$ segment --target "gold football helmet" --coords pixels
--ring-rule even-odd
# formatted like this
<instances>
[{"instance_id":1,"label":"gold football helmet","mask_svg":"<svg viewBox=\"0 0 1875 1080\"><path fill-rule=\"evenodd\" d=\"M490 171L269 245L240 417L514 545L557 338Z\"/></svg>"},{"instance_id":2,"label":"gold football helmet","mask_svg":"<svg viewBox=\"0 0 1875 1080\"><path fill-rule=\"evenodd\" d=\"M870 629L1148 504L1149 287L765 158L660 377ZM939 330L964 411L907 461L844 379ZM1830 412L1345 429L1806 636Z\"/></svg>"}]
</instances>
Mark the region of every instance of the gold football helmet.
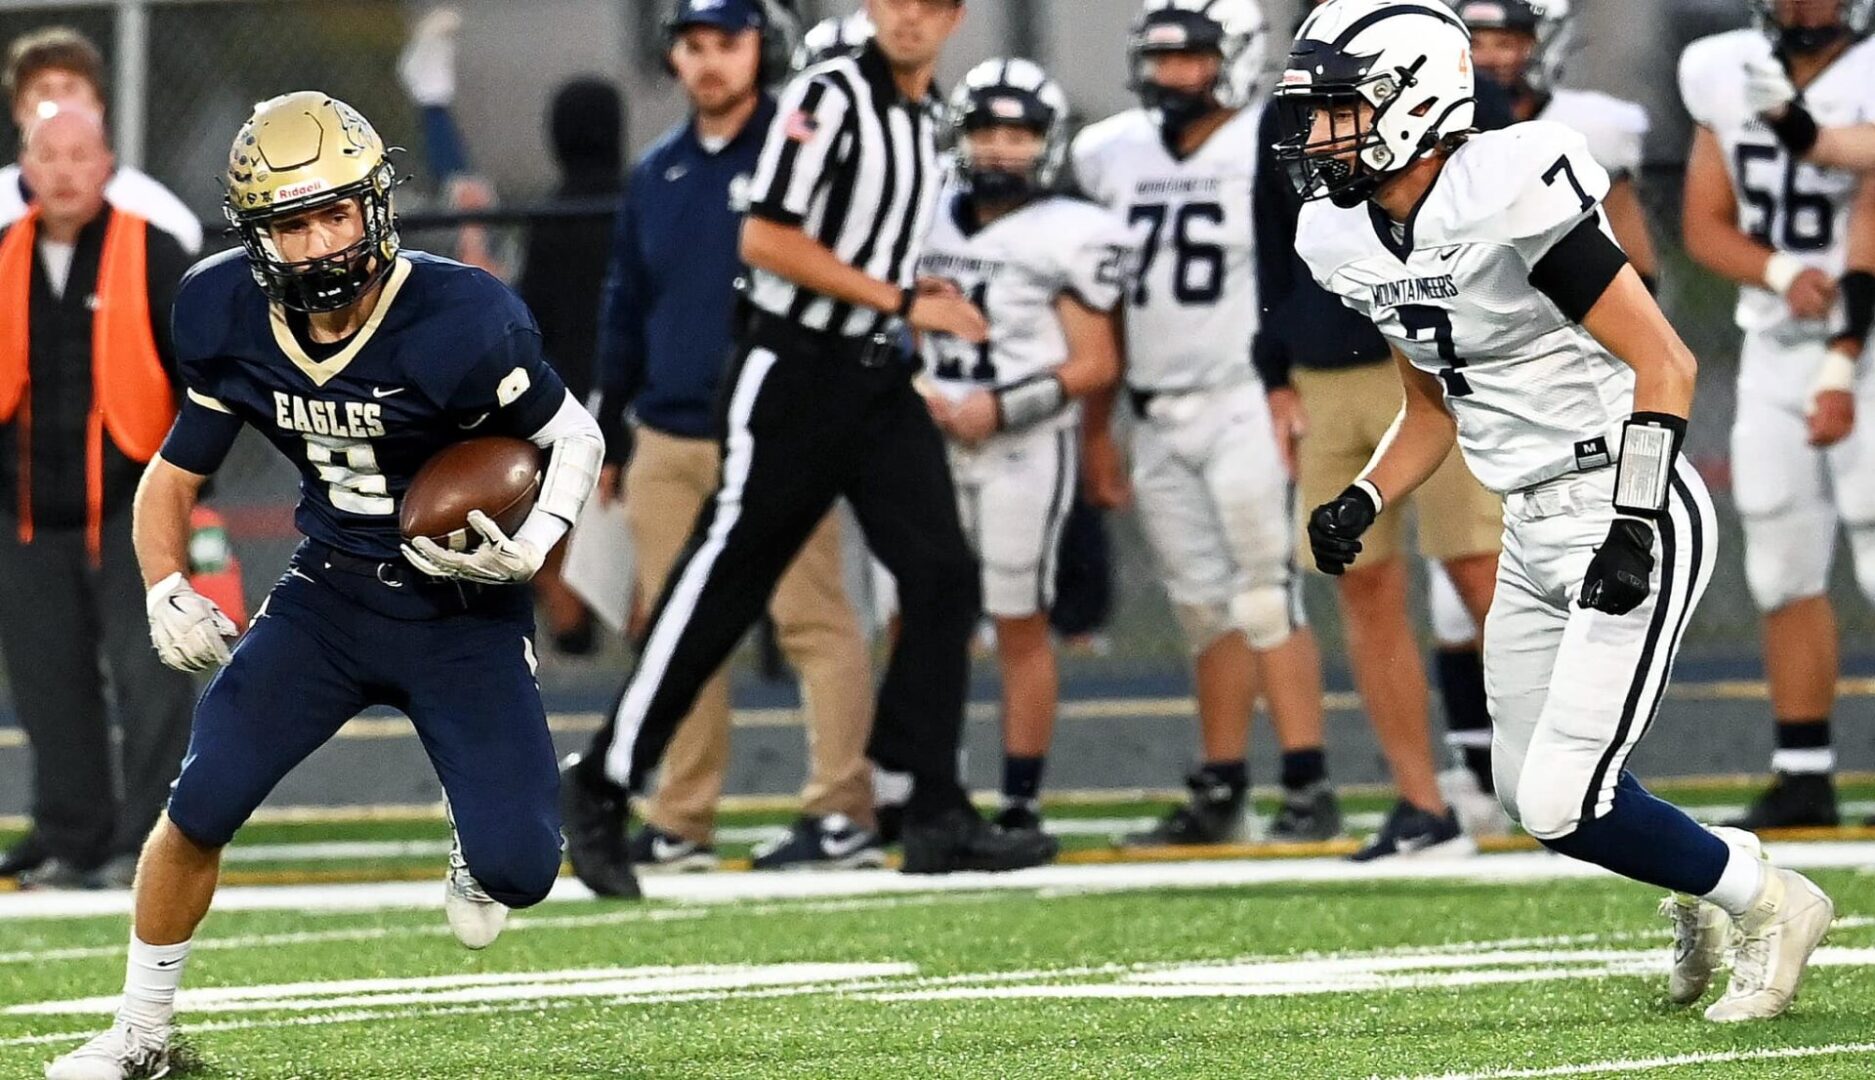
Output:
<instances>
[{"instance_id":1,"label":"gold football helmet","mask_svg":"<svg viewBox=\"0 0 1875 1080\"><path fill-rule=\"evenodd\" d=\"M233 141L226 180L225 215L240 235L254 278L271 300L303 312L336 311L352 303L389 271L400 248L392 192L397 180L382 140L362 115L345 103L318 91L300 91L260 102ZM346 199L357 199L365 227L361 239L343 250L316 259L290 262L281 257L269 227L275 220Z\"/></svg>"}]
</instances>

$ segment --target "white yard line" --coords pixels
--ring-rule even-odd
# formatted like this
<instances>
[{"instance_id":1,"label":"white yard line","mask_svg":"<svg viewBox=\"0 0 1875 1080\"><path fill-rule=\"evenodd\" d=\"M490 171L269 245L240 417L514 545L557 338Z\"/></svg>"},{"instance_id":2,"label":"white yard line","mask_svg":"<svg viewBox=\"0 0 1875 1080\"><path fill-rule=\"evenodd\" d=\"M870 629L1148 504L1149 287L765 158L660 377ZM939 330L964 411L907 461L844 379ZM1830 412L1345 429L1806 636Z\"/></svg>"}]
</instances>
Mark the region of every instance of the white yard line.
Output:
<instances>
[{"instance_id":1,"label":"white yard line","mask_svg":"<svg viewBox=\"0 0 1875 1080\"><path fill-rule=\"evenodd\" d=\"M782 874L732 873L647 876L642 884L650 899L695 904L846 898L860 896L1044 890L1103 892L1306 883L1337 884L1378 881L1445 880L1480 883L1522 883L1606 876L1602 869L1541 851L1467 858L1383 860L1361 865L1334 858L1047 866L1004 874L960 873L937 877L870 871ZM229 887L216 894L217 911L372 911L439 906L438 883L396 882L358 885L267 886ZM35 892L0 895L0 920L118 916L130 912L129 891ZM1771 845L1768 850L1778 863L1796 869L1856 869L1875 866L1875 842L1816 842ZM589 900L592 894L572 878L564 878L552 892L554 901Z\"/></svg>"},{"instance_id":2,"label":"white yard line","mask_svg":"<svg viewBox=\"0 0 1875 1080\"><path fill-rule=\"evenodd\" d=\"M1634 1073L1693 1065L1737 1062L1799 1059L1817 1057L1875 1054L1875 1042L1830 1044L1819 1046L1712 1052L1639 1059L1614 1060L1585 1064L1402 1076L1390 1080L1532 1080L1542 1078Z\"/></svg>"}]
</instances>

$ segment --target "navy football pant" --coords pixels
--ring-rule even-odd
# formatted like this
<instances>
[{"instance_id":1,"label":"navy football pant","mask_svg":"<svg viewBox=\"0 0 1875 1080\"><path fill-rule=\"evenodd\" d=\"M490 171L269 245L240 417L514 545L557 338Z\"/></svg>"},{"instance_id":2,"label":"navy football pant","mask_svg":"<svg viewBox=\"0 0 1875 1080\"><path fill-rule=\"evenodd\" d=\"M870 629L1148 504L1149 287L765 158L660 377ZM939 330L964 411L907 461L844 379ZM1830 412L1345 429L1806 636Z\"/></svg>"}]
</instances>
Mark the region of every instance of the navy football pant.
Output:
<instances>
[{"instance_id":1,"label":"navy football pant","mask_svg":"<svg viewBox=\"0 0 1875 1080\"><path fill-rule=\"evenodd\" d=\"M555 756L533 670L531 601L525 589L464 590L427 584L414 575L396 587L361 574L326 568L317 548L308 545L297 555L226 666L210 683L197 708L189 751L169 801L168 817L183 834L203 846L224 846L283 777L368 705L386 705L408 714L449 799L469 870L491 897L514 908L544 900L556 879L561 859Z\"/></svg>"}]
</instances>

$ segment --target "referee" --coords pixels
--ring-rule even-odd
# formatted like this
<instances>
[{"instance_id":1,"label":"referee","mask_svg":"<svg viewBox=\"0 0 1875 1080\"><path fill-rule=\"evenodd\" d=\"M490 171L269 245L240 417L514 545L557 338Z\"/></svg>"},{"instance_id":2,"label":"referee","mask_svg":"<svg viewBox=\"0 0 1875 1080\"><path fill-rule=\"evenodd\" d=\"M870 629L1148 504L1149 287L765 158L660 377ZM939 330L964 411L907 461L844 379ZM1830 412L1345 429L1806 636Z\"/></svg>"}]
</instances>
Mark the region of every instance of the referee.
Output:
<instances>
[{"instance_id":1,"label":"referee","mask_svg":"<svg viewBox=\"0 0 1875 1080\"><path fill-rule=\"evenodd\" d=\"M981 313L953 290L912 282L941 181L935 138L942 114L932 77L943 46L963 19L963 0L867 0L877 35L861 51L810 67L785 90L752 181L741 249L752 279L719 409L723 456L721 486L693 529L687 550L665 585L633 679L588 754L568 770L564 791L570 857L580 878L601 895L636 894L624 838L626 791L640 789L699 690L757 618L784 569L840 495L852 504L870 548L898 581L903 624L880 690L870 756L880 765L915 777L904 820L904 871L916 873L1011 869L1043 863L1054 855L1054 841L1037 831L1002 831L976 816L959 781L958 759L968 672L968 642L980 609L978 567L961 532L943 441L911 381L914 371L902 347L903 326L983 341L988 329Z\"/></svg>"}]
</instances>

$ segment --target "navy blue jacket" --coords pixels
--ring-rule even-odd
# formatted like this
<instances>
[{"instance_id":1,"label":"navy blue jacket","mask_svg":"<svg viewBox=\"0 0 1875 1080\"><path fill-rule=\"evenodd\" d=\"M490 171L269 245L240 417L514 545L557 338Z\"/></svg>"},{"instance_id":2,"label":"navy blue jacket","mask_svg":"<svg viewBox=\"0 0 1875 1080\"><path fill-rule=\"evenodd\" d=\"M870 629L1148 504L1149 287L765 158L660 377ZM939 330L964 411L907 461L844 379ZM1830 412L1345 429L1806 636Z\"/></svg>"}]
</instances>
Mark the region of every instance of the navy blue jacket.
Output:
<instances>
[{"instance_id":1,"label":"navy blue jacket","mask_svg":"<svg viewBox=\"0 0 1875 1080\"><path fill-rule=\"evenodd\" d=\"M692 121L678 125L652 146L632 169L616 219L612 254L603 290L596 362L604 390L599 418L607 437L609 460L622 461L630 449L622 430L628 407L642 424L671 435L700 438L714 437L714 404L720 379L732 349L732 319L736 303L735 283L745 270L739 252L748 181L753 176L776 105L766 95L749 121L729 144L713 154L701 144Z\"/></svg>"}]
</instances>

